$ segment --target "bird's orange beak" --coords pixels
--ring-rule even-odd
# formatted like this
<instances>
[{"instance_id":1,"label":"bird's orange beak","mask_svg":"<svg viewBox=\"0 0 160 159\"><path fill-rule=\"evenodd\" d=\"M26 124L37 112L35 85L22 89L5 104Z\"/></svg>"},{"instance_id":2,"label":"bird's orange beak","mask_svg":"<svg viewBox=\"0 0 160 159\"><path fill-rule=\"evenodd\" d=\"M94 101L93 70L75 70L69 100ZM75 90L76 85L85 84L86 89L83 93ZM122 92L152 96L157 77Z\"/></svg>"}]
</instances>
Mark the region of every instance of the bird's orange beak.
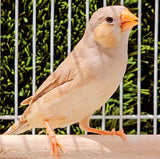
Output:
<instances>
[{"instance_id":1,"label":"bird's orange beak","mask_svg":"<svg viewBox=\"0 0 160 159\"><path fill-rule=\"evenodd\" d=\"M121 25L122 31L125 31L130 29L138 24L138 18L127 9L126 9L122 11L121 16Z\"/></svg>"}]
</instances>

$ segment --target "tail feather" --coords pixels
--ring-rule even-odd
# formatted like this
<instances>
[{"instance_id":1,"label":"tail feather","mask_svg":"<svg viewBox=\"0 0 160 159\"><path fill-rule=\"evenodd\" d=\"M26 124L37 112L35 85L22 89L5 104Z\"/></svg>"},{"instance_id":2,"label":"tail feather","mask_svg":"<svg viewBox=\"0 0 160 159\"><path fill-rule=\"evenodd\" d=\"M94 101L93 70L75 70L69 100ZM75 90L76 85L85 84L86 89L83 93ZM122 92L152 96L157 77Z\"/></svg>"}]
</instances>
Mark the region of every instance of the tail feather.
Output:
<instances>
[{"instance_id":1,"label":"tail feather","mask_svg":"<svg viewBox=\"0 0 160 159\"><path fill-rule=\"evenodd\" d=\"M27 120L22 120L20 119L16 121L16 123L11 126L3 135L16 135L24 132L28 130L29 130L29 126Z\"/></svg>"}]
</instances>

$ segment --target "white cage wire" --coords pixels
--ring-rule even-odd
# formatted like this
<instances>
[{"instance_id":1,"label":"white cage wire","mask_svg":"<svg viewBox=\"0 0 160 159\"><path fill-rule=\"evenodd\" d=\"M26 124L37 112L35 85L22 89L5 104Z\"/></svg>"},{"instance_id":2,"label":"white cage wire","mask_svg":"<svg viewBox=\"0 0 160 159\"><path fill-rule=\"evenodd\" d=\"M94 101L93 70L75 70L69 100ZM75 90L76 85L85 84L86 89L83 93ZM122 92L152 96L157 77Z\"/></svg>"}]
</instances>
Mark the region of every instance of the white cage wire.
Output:
<instances>
[{"instance_id":1,"label":"white cage wire","mask_svg":"<svg viewBox=\"0 0 160 159\"><path fill-rule=\"evenodd\" d=\"M93 119L101 119L102 121L102 130L106 129L105 128L105 123L106 119L119 119L119 128L123 128L123 120L126 119L137 119L137 135L140 135L141 119L153 119L153 135L157 134L157 120L160 119L160 115L157 114L157 103L158 103L157 99L158 93L157 95L158 83L158 35L159 27L158 29L159 7L159 0L155 0L155 5L154 26L155 26L154 31L154 89L153 110L154 110L152 115L141 115L141 27L142 15L141 17L142 11L142 1L138 0L138 16L139 20L138 29L138 49L137 47L138 53L138 60L137 65L138 63L137 85L138 90L137 91L137 114L135 115L123 115L123 81L121 82L120 87L120 94L119 98L120 104L120 114L118 115L105 115L105 105L103 105L102 110L102 115L94 115L90 118ZM14 90L15 98L14 102L14 106L15 110L14 115L8 116L9 115L0 116L0 119L9 120L15 120L15 122L18 118L18 22L19 4L19 0L15 0L15 60L15 76L14 74L15 81L14 86L15 84ZM32 77L32 94L36 93L35 92L36 82L36 0L33 0L33 38L32 42L33 46L32 48L33 53L32 64L33 68ZM51 0L51 15L50 36L50 53L51 51L50 58L50 69L51 73L53 72L54 54L54 12L55 8L54 4L54 0ZM71 51L71 35L72 31L71 24L72 1L68 0L68 48L67 53L69 54ZM89 0L86 0L86 24L89 20ZM107 1L103 0L103 6L107 6ZM67 127L67 134L70 134L70 127ZM124 0L121 0L121 5L124 5ZM33 129L32 134L36 133Z\"/></svg>"}]
</instances>

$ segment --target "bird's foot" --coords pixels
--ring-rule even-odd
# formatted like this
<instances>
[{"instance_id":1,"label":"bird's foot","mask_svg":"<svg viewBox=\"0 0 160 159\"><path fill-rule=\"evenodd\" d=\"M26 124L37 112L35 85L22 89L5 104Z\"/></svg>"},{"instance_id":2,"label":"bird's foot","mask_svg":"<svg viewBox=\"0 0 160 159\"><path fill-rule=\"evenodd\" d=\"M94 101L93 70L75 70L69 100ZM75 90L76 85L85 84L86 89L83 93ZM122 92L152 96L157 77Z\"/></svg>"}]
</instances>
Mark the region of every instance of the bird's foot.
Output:
<instances>
[{"instance_id":1,"label":"bird's foot","mask_svg":"<svg viewBox=\"0 0 160 159\"><path fill-rule=\"evenodd\" d=\"M113 129L110 131L103 130L99 130L94 128L89 127L85 130L88 132L91 132L103 135L115 135L120 136L123 140L127 140L127 138L123 130L123 129L118 130L120 131L115 131L115 129Z\"/></svg>"},{"instance_id":2,"label":"bird's foot","mask_svg":"<svg viewBox=\"0 0 160 159\"><path fill-rule=\"evenodd\" d=\"M51 155L55 154L56 159L59 159L59 149L58 149L59 147L62 151L63 147L63 146L59 144L57 140L56 141L56 136L52 130L51 130L48 120L46 120L45 119L44 124L46 128L48 136L49 135L51 143L52 148L51 151Z\"/></svg>"},{"instance_id":3,"label":"bird's foot","mask_svg":"<svg viewBox=\"0 0 160 159\"><path fill-rule=\"evenodd\" d=\"M50 135L51 147L52 147L51 150L51 155L55 154L56 159L59 159L59 149L63 150L63 146L57 141L55 135L51 136Z\"/></svg>"},{"instance_id":4,"label":"bird's foot","mask_svg":"<svg viewBox=\"0 0 160 159\"><path fill-rule=\"evenodd\" d=\"M121 137L123 140L127 140L126 134L125 134L123 129L121 129L117 131L114 130L116 129L112 129L111 131L112 135L116 135Z\"/></svg>"}]
</instances>

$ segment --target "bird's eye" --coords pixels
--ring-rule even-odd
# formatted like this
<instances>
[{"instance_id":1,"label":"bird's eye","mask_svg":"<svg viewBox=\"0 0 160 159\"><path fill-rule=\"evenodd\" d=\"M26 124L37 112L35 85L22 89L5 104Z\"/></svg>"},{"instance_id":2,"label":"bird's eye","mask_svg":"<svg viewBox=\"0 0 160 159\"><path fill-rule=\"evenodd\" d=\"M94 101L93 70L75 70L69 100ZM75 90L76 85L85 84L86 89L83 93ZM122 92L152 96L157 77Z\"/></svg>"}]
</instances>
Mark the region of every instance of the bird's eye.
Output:
<instances>
[{"instance_id":1,"label":"bird's eye","mask_svg":"<svg viewBox=\"0 0 160 159\"><path fill-rule=\"evenodd\" d=\"M113 20L113 18L111 17L107 17L106 20L107 23L112 24Z\"/></svg>"}]
</instances>

